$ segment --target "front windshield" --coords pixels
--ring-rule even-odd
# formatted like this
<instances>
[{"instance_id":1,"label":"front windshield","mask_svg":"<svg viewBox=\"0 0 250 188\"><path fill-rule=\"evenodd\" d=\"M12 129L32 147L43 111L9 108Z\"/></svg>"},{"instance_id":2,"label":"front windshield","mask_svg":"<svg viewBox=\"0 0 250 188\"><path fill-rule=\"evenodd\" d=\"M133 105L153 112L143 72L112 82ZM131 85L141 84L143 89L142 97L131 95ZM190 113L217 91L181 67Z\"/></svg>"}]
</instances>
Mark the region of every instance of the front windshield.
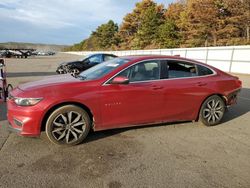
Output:
<instances>
[{"instance_id":1,"label":"front windshield","mask_svg":"<svg viewBox=\"0 0 250 188\"><path fill-rule=\"evenodd\" d=\"M78 77L80 79L89 80L93 80L98 79L106 75L115 69L124 64L128 62L129 62L129 60L120 58L114 58L114 59L104 62L82 72Z\"/></svg>"},{"instance_id":2,"label":"front windshield","mask_svg":"<svg viewBox=\"0 0 250 188\"><path fill-rule=\"evenodd\" d=\"M88 55L87 55L83 57L80 59L79 60L79 61L83 61L91 56L91 54L90 54Z\"/></svg>"}]
</instances>

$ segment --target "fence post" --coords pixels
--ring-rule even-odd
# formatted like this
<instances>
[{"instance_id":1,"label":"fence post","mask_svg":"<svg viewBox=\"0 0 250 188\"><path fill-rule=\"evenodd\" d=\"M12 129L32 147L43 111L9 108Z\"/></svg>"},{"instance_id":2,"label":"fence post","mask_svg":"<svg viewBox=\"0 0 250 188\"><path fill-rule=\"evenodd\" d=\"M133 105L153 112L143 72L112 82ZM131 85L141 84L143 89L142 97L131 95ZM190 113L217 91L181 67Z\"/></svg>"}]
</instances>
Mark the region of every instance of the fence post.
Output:
<instances>
[{"instance_id":1,"label":"fence post","mask_svg":"<svg viewBox=\"0 0 250 188\"><path fill-rule=\"evenodd\" d=\"M207 48L206 52L206 56L205 63L208 64L208 60L209 48Z\"/></svg>"},{"instance_id":2,"label":"fence post","mask_svg":"<svg viewBox=\"0 0 250 188\"><path fill-rule=\"evenodd\" d=\"M231 73L232 66L234 55L235 48L233 47L230 61L229 72Z\"/></svg>"}]
</instances>

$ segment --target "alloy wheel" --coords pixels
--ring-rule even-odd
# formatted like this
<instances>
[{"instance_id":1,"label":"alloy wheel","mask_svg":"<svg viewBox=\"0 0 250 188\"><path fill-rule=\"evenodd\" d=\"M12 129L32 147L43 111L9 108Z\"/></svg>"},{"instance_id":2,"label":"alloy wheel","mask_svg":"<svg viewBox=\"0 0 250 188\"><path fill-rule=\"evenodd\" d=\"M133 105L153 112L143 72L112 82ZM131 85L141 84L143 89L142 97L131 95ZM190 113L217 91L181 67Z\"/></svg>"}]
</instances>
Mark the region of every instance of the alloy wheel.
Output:
<instances>
[{"instance_id":1,"label":"alloy wheel","mask_svg":"<svg viewBox=\"0 0 250 188\"><path fill-rule=\"evenodd\" d=\"M70 111L68 112L59 114L54 120L53 123L51 132L53 136L56 140L60 142L64 142L67 144L78 141L82 136L84 134L86 127L86 122L81 114L75 111Z\"/></svg>"},{"instance_id":2,"label":"alloy wheel","mask_svg":"<svg viewBox=\"0 0 250 188\"><path fill-rule=\"evenodd\" d=\"M222 100L218 100L215 98L210 100L209 100L206 104L203 110L202 114L204 119L210 124L214 124L222 119L222 118L224 114L224 104Z\"/></svg>"},{"instance_id":3,"label":"alloy wheel","mask_svg":"<svg viewBox=\"0 0 250 188\"><path fill-rule=\"evenodd\" d=\"M73 69L71 72L71 75L75 77L81 72L77 69Z\"/></svg>"}]
</instances>

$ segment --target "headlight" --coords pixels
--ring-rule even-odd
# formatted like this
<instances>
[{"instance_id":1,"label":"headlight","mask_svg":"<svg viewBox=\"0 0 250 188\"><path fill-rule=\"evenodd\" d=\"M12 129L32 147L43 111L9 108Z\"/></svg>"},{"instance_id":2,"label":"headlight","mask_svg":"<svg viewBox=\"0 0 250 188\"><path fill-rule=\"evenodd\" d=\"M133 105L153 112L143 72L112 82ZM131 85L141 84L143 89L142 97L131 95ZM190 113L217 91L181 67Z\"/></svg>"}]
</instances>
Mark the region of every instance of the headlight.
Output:
<instances>
[{"instance_id":1,"label":"headlight","mask_svg":"<svg viewBox=\"0 0 250 188\"><path fill-rule=\"evenodd\" d=\"M33 106L40 102L42 99L43 98L14 98L14 101L17 105L22 106Z\"/></svg>"}]
</instances>

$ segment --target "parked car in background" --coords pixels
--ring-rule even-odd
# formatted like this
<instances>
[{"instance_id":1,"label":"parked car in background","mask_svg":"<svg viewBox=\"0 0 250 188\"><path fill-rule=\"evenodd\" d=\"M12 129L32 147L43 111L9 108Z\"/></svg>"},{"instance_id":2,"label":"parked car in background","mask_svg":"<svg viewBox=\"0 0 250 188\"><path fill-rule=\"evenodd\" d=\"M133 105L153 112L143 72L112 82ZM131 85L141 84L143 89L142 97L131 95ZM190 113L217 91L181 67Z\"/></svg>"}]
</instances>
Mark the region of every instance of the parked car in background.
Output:
<instances>
[{"instance_id":1,"label":"parked car in background","mask_svg":"<svg viewBox=\"0 0 250 188\"><path fill-rule=\"evenodd\" d=\"M98 64L112 59L116 57L118 57L112 54L90 54L92 55L88 55L81 59L77 61L67 62L60 64L56 71L59 74L63 74L70 73L74 76L76 76L81 72L90 68Z\"/></svg>"},{"instance_id":2,"label":"parked car in background","mask_svg":"<svg viewBox=\"0 0 250 188\"><path fill-rule=\"evenodd\" d=\"M168 122L200 120L204 124L208 126L212 126L220 123L227 107L236 103L237 96L242 86L241 82L237 77L230 75L211 66L193 60L171 56L128 56L113 59L93 67L79 74L76 78L69 75L60 75L39 81L24 84L19 86L10 93L8 103L8 120L15 131L24 136L39 136L41 131L45 130L48 137L54 144L69 145L74 145L83 141L91 129L95 131L109 129L145 125L149 125Z\"/></svg>"},{"instance_id":3,"label":"parked car in background","mask_svg":"<svg viewBox=\"0 0 250 188\"><path fill-rule=\"evenodd\" d=\"M0 57L5 58L27 58L33 54L31 53L35 50L31 49L3 49L5 50L1 50L0 53Z\"/></svg>"},{"instance_id":4,"label":"parked car in background","mask_svg":"<svg viewBox=\"0 0 250 188\"><path fill-rule=\"evenodd\" d=\"M37 51L33 52L33 55L42 56L51 56L57 54L55 52L51 51Z\"/></svg>"}]
</instances>

